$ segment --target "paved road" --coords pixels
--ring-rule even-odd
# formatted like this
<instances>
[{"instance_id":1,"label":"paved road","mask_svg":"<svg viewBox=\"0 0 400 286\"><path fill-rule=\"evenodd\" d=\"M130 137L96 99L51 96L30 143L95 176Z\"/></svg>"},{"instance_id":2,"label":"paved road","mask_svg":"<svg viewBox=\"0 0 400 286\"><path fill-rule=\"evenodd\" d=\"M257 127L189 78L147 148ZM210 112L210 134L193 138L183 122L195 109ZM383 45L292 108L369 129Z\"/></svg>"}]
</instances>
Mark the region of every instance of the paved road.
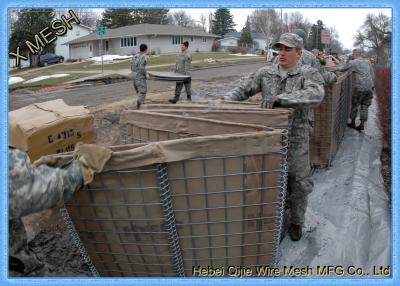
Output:
<instances>
[{"instance_id":1,"label":"paved road","mask_svg":"<svg viewBox=\"0 0 400 286\"><path fill-rule=\"evenodd\" d=\"M46 93L26 93L19 91L9 94L9 110L14 110L36 102L42 102L62 98L68 105L79 105L96 106L100 104L113 102L125 99L134 94L133 86L131 81L128 81L105 85L95 85L72 89L59 90ZM252 72L265 65L265 61L260 63L230 66L206 69L192 71L193 84L200 83L210 84L211 80L229 77L236 79ZM174 88L174 83L168 82L152 81L148 81L148 92L151 93L159 91L165 91Z\"/></svg>"}]
</instances>

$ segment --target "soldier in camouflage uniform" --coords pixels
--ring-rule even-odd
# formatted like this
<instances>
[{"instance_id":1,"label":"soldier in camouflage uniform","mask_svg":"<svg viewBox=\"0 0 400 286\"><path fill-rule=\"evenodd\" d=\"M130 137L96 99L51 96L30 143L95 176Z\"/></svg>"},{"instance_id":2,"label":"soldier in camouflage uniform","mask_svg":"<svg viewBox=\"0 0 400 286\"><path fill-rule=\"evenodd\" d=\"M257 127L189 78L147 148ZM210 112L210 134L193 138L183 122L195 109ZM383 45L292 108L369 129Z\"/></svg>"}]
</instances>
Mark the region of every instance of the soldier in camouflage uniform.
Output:
<instances>
[{"instance_id":1,"label":"soldier in camouflage uniform","mask_svg":"<svg viewBox=\"0 0 400 286\"><path fill-rule=\"evenodd\" d=\"M355 49L353 52L353 60L351 60L342 67L337 69L337 71L345 71L351 69L354 76L353 87L354 89L352 97L352 102L350 115L351 123L347 125L352 128L356 129L360 131L364 130L365 126L364 125L368 118L368 109L371 104L372 99L373 95L374 83L374 74L373 69L369 61L366 59L361 58L360 50ZM360 125L356 127L356 119L359 107L360 109Z\"/></svg>"},{"instance_id":2,"label":"soldier in camouflage uniform","mask_svg":"<svg viewBox=\"0 0 400 286\"><path fill-rule=\"evenodd\" d=\"M79 189L85 184L90 182L85 179L84 170L91 169L96 170L98 164L105 164L111 155L110 151L106 148L98 146L83 144L84 148L89 148L89 151L84 151L88 154L82 154L85 162L84 167L79 159L73 161L65 168L56 168L50 167L46 164L57 164L56 158L51 156L46 156L37 161L32 165L29 158L26 153L10 146L8 149L8 179L9 197L8 201L9 221L9 275L15 277L27 276L34 272L40 275L45 271L44 264L39 261L34 253L28 247L25 228L21 217L37 212L54 207L60 207L71 198L74 192ZM102 152L97 152L93 155L89 154L91 150L98 151L99 147ZM96 164L90 158L90 156L95 157ZM102 154L104 148L107 154Z\"/></svg>"},{"instance_id":3,"label":"soldier in camouflage uniform","mask_svg":"<svg viewBox=\"0 0 400 286\"><path fill-rule=\"evenodd\" d=\"M300 239L302 235L302 226L304 222L304 216L307 206L307 197L313 188L313 182L311 174L311 169L309 157L309 123L308 121L310 109L320 104L324 96L324 81L317 69L305 65L301 65L300 60L302 53L303 41L298 35L290 33L282 34L275 46L279 48L279 63L259 69L252 78L242 82L241 85L234 89L230 95L224 98L240 101L244 100L261 91L263 98L261 108L272 108L275 106L282 106L294 109L293 117L292 128L289 138L289 151L288 155L289 173L288 185L289 201L289 205L291 213L291 224L289 230L290 238L295 241Z\"/></svg>"},{"instance_id":4,"label":"soldier in camouflage uniform","mask_svg":"<svg viewBox=\"0 0 400 286\"><path fill-rule=\"evenodd\" d=\"M332 84L337 81L337 77L335 73L327 71L324 66L326 62L323 62L318 58L311 52L303 48L302 51L302 55L300 61L302 65L307 65L317 69L320 73L323 78L326 85ZM310 135L314 134L313 133L314 125L314 110L310 109L309 113ZM307 35L305 31L301 29L296 29L293 33L301 37L303 41L303 44L305 44L307 39ZM279 62L277 58L275 63Z\"/></svg>"},{"instance_id":5,"label":"soldier in camouflage uniform","mask_svg":"<svg viewBox=\"0 0 400 286\"><path fill-rule=\"evenodd\" d=\"M186 41L181 44L181 53L177 54L176 59L176 63L174 72L177 73L185 75L190 75L190 68L192 59L191 55L188 51L189 43ZM174 98L169 100L169 102L174 104L179 101L180 95L184 84L187 96L187 100L191 102L191 77L189 78L183 82L177 82L176 85L175 92L175 96Z\"/></svg>"},{"instance_id":6,"label":"soldier in camouflage uniform","mask_svg":"<svg viewBox=\"0 0 400 286\"><path fill-rule=\"evenodd\" d=\"M146 67L147 63L147 59L146 56L148 48L146 44L141 44L139 48L141 52L133 56L131 63L131 68L134 88L138 96L137 109L140 109L141 104L144 104L147 91L147 81L146 83L147 75Z\"/></svg>"}]
</instances>

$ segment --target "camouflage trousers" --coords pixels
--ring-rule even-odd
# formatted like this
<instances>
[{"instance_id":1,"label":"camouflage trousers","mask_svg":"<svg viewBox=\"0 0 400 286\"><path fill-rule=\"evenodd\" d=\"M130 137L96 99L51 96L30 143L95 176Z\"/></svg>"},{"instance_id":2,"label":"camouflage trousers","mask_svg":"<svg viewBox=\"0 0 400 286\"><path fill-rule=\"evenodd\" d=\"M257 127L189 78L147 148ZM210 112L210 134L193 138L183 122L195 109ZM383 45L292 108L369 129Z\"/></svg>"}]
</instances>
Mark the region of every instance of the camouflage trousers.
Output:
<instances>
[{"instance_id":1,"label":"camouflage trousers","mask_svg":"<svg viewBox=\"0 0 400 286\"><path fill-rule=\"evenodd\" d=\"M350 116L351 120L356 119L358 112L359 107L360 109L360 120L362 120L367 121L368 117L368 109L371 104L372 98L373 96L372 91L364 91L355 89L354 93L352 96L352 102Z\"/></svg>"},{"instance_id":2,"label":"camouflage trousers","mask_svg":"<svg viewBox=\"0 0 400 286\"><path fill-rule=\"evenodd\" d=\"M289 140L288 163L289 167L288 172L288 189L287 187L288 195L287 206L290 211L291 218L290 223L298 225L304 225L305 215L307 207L307 195L313 191L313 181L311 173L311 168L309 154L309 136L291 136Z\"/></svg>"},{"instance_id":3,"label":"camouflage trousers","mask_svg":"<svg viewBox=\"0 0 400 286\"><path fill-rule=\"evenodd\" d=\"M134 88L138 96L138 102L142 104L144 104L147 91L147 83L145 78L143 77L135 77L134 76L133 81Z\"/></svg>"},{"instance_id":4,"label":"camouflage trousers","mask_svg":"<svg viewBox=\"0 0 400 286\"><path fill-rule=\"evenodd\" d=\"M175 93L175 97L174 99L178 101L180 97L183 86L185 86L186 94L187 94L187 98L191 98L191 78L189 78L189 79L183 82L177 82L176 84Z\"/></svg>"}]
</instances>

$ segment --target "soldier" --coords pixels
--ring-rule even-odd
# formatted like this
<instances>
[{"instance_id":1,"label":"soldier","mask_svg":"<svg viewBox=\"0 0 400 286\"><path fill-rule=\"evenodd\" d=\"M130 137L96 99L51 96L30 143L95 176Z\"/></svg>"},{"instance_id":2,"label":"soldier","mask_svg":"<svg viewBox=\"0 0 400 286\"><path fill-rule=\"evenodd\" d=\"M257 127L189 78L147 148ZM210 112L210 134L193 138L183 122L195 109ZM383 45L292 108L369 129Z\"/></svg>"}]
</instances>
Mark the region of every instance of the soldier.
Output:
<instances>
[{"instance_id":1,"label":"soldier","mask_svg":"<svg viewBox=\"0 0 400 286\"><path fill-rule=\"evenodd\" d=\"M361 58L361 54L359 50L355 49L352 56L353 60L351 60L342 67L335 70L338 71L345 71L351 69L354 76L354 89L352 97L352 102L350 116L351 122L348 126L357 130L360 131L364 130L366 122L368 118L368 109L371 104L372 99L373 95L374 83L373 76L374 78L374 73L370 62L366 59ZM355 121L358 113L358 108L360 108L360 125L356 127Z\"/></svg>"},{"instance_id":2,"label":"soldier","mask_svg":"<svg viewBox=\"0 0 400 286\"><path fill-rule=\"evenodd\" d=\"M188 51L189 44L187 40L181 44L180 49L181 49L181 53L177 54L176 59L176 63L174 72L177 73L185 75L190 75L190 68L192 59L191 55ZM179 101L180 95L184 84L187 96L187 100L191 102L191 77L188 78L188 79L183 82L177 82L176 85L175 92L175 96L174 98L169 100L169 102L174 104Z\"/></svg>"},{"instance_id":3,"label":"soldier","mask_svg":"<svg viewBox=\"0 0 400 286\"><path fill-rule=\"evenodd\" d=\"M309 52L309 51L303 48L302 53L301 59L300 61L302 65L308 65L319 70L320 73L324 80L325 84L332 84L337 81L337 77L335 73L327 71L324 66L326 62L324 58L319 56L316 56L313 52ZM311 136L314 130L314 113L313 109L310 109L309 114L309 124L310 126L309 130ZM301 29L297 29L292 33L296 34L302 38L304 45L307 40L307 35L305 31Z\"/></svg>"},{"instance_id":4,"label":"soldier","mask_svg":"<svg viewBox=\"0 0 400 286\"><path fill-rule=\"evenodd\" d=\"M261 106L263 108L272 108L275 106L282 106L294 109L292 128L289 138L289 145L288 162L289 166L288 179L289 206L291 213L291 224L289 230L290 238L294 241L300 240L302 233L302 227L304 223L304 216L307 205L307 195L313 190L313 182L311 174L311 169L309 157L309 125L308 118L310 109L318 105L322 100L324 96L324 81L317 69L305 65L301 65L300 61L302 54L303 41L297 34L287 33L281 35L280 39L274 46L279 48L279 63L270 66L266 66L258 70L253 77L243 82L230 93L225 99L241 101L246 99L261 91L263 100Z\"/></svg>"},{"instance_id":5,"label":"soldier","mask_svg":"<svg viewBox=\"0 0 400 286\"><path fill-rule=\"evenodd\" d=\"M92 181L94 172L100 171L111 156L111 151L107 148L90 144L81 144L77 143L74 155L74 160L65 168L54 168L48 165L54 166L58 160L52 156L45 156L36 161L32 165L29 158L25 152L12 147L8 147L8 173L9 195L8 205L9 215L9 266L10 276L18 277L30 275L32 273L42 273L44 266L28 248L25 228L21 219L24 216L50 208L55 207L60 207L71 198L74 192Z\"/></svg>"},{"instance_id":6,"label":"soldier","mask_svg":"<svg viewBox=\"0 0 400 286\"><path fill-rule=\"evenodd\" d=\"M148 76L147 75L146 67L147 61L146 55L148 50L147 44L141 44L139 48L141 52L137 54L132 58L131 67L132 75L134 88L138 96L137 105L137 109L140 109L141 104L144 104L147 91L147 85L146 80Z\"/></svg>"}]
</instances>

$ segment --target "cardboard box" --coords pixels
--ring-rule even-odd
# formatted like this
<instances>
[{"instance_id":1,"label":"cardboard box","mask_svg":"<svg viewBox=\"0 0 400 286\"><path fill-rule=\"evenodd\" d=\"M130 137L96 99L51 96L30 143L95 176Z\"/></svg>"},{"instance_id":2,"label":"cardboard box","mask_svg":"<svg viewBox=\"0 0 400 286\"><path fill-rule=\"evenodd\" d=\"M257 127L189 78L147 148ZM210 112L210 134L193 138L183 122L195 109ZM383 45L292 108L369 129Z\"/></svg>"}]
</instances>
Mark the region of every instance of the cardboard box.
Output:
<instances>
[{"instance_id":1,"label":"cardboard box","mask_svg":"<svg viewBox=\"0 0 400 286\"><path fill-rule=\"evenodd\" d=\"M9 119L9 144L27 152L32 162L44 155L73 151L77 142L91 143L95 143L94 120L94 116L89 114L88 110L82 106L69 106L61 99L41 103L37 103L9 112L8 121Z\"/></svg>"}]
</instances>

